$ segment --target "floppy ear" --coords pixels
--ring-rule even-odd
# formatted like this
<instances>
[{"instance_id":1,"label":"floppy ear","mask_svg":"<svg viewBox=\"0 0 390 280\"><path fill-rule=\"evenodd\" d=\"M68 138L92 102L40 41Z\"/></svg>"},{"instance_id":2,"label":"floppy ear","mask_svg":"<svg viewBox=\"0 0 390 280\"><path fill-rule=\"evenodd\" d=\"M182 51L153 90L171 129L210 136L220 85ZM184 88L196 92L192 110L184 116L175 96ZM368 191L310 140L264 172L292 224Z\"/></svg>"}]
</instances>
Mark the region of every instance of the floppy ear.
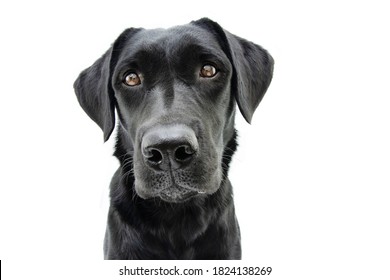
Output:
<instances>
[{"instance_id":1,"label":"floppy ear","mask_svg":"<svg viewBox=\"0 0 390 280\"><path fill-rule=\"evenodd\" d=\"M217 39L221 47L229 59L233 67L232 85L232 89L241 112L248 123L250 123L254 112L262 99L272 79L274 60L268 52L260 46L232 34L221 28L217 23L206 18L192 22L211 32Z\"/></svg>"},{"instance_id":2,"label":"floppy ear","mask_svg":"<svg viewBox=\"0 0 390 280\"><path fill-rule=\"evenodd\" d=\"M118 56L124 43L128 40L131 35L139 30L131 28L126 30L121 34L108 51L91 66L83 71L76 80L74 84L74 89L79 102L81 106L91 119L100 126L104 134L104 141L108 140L115 126L115 102L114 91L111 83L112 79L112 74L117 62Z\"/></svg>"}]
</instances>

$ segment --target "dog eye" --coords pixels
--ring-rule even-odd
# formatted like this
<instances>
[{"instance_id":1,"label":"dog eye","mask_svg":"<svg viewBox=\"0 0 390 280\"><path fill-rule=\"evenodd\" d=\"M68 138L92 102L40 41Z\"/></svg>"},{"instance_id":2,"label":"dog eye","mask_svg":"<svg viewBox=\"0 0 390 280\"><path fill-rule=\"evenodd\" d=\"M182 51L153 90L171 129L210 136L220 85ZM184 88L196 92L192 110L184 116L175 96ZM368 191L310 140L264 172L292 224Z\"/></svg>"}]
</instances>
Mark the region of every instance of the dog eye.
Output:
<instances>
[{"instance_id":1,"label":"dog eye","mask_svg":"<svg viewBox=\"0 0 390 280\"><path fill-rule=\"evenodd\" d=\"M203 65L200 71L200 76L204 78L210 78L214 77L217 73L217 69L213 66L209 64L205 64L207 65Z\"/></svg>"},{"instance_id":2,"label":"dog eye","mask_svg":"<svg viewBox=\"0 0 390 280\"><path fill-rule=\"evenodd\" d=\"M133 72L129 72L125 74L123 82L125 84L128 86L136 86L140 84L141 84L141 80L138 74L137 74Z\"/></svg>"}]
</instances>

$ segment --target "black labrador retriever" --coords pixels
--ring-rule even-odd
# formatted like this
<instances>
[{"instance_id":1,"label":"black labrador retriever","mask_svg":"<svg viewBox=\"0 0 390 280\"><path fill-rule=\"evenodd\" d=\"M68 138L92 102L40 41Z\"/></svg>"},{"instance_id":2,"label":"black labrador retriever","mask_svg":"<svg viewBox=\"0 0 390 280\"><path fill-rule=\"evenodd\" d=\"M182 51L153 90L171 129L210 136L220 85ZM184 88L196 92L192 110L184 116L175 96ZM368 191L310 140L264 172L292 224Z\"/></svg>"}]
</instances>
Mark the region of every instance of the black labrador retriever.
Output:
<instances>
[{"instance_id":1,"label":"black labrador retriever","mask_svg":"<svg viewBox=\"0 0 390 280\"><path fill-rule=\"evenodd\" d=\"M236 103L245 119L250 122L253 114L271 82L273 70L273 59L262 47L231 34L209 19L204 18L188 24L167 29L146 30L139 28L129 28L119 36L108 51L90 67L83 71L75 82L74 87L79 103L92 120L100 126L104 133L104 140L108 139L115 126L115 109L119 119L115 154L121 165L114 175L110 187L110 206L104 247L105 259L241 259L240 232L234 209L231 184L227 175L231 158L237 147L234 124Z\"/></svg>"}]
</instances>

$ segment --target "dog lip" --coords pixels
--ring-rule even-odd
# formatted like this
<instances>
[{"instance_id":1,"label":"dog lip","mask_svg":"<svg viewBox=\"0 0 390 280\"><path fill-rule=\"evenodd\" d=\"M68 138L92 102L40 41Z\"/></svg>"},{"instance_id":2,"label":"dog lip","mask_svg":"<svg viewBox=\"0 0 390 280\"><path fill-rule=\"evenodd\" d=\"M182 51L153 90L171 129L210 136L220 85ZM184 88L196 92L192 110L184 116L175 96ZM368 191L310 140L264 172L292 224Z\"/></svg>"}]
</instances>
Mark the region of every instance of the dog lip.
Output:
<instances>
[{"instance_id":1,"label":"dog lip","mask_svg":"<svg viewBox=\"0 0 390 280\"><path fill-rule=\"evenodd\" d=\"M190 191L184 194L176 196L169 195L161 191L158 195L161 199L167 202L173 202L175 203L184 202L197 195L198 195L198 193L194 191Z\"/></svg>"},{"instance_id":2,"label":"dog lip","mask_svg":"<svg viewBox=\"0 0 390 280\"><path fill-rule=\"evenodd\" d=\"M157 193L155 195L159 197L163 200L169 202L182 202L186 201L191 198L200 195L205 194L206 192L202 190L198 190L184 186L181 186L175 183L170 186L165 188L164 188ZM174 195L168 194L167 195L167 191L171 189L181 189L186 191L182 194L175 192L171 193Z\"/></svg>"}]
</instances>

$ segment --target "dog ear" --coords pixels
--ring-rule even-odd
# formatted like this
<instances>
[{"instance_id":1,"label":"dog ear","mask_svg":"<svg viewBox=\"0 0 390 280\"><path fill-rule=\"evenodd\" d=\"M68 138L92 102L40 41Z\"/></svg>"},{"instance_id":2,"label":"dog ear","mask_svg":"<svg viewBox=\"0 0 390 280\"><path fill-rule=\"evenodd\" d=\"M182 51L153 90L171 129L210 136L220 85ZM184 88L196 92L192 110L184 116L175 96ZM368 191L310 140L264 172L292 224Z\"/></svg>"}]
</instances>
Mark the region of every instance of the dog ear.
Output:
<instances>
[{"instance_id":1,"label":"dog ear","mask_svg":"<svg viewBox=\"0 0 390 280\"><path fill-rule=\"evenodd\" d=\"M115 102L114 91L112 85L112 74L117 62L119 54L124 43L129 39L131 35L138 31L139 29L130 28L125 30L116 40L108 51L91 66L83 71L76 80L74 84L74 89L79 102L81 106L91 119L100 126L104 134L104 141L108 140L115 126Z\"/></svg>"},{"instance_id":2,"label":"dog ear","mask_svg":"<svg viewBox=\"0 0 390 280\"><path fill-rule=\"evenodd\" d=\"M214 35L233 66L232 89L241 112L248 123L250 123L254 112L262 99L272 79L274 60L268 52L260 46L232 34L222 29L217 23L206 18L193 22L193 23L209 31Z\"/></svg>"}]
</instances>

